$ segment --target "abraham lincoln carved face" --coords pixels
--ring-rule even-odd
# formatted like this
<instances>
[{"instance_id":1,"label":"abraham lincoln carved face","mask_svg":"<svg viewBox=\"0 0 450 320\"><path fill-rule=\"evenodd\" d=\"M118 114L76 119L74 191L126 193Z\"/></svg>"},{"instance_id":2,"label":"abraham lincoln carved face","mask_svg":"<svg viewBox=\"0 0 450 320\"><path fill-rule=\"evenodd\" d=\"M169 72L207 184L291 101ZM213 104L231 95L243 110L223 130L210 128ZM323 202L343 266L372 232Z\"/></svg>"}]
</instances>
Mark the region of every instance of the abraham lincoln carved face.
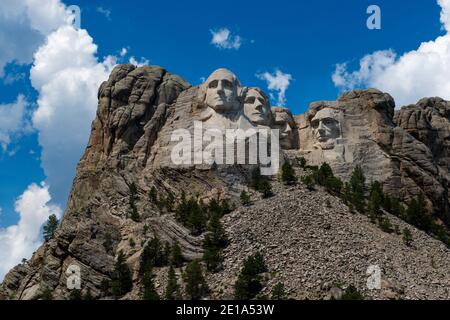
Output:
<instances>
[{"instance_id":1,"label":"abraham lincoln carved face","mask_svg":"<svg viewBox=\"0 0 450 320\"><path fill-rule=\"evenodd\" d=\"M311 122L312 131L315 139L316 146L321 148L325 150L333 149L336 141L341 135L341 130L339 117L340 113L339 111L331 108L324 108L316 113Z\"/></svg>"}]
</instances>

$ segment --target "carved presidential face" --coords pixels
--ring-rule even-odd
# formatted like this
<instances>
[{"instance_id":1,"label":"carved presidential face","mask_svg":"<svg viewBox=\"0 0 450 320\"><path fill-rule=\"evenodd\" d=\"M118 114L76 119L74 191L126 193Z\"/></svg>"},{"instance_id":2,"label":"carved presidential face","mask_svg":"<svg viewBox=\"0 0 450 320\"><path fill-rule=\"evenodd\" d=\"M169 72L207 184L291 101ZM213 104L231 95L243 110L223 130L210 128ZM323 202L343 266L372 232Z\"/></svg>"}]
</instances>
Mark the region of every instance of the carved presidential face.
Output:
<instances>
[{"instance_id":1,"label":"carved presidential face","mask_svg":"<svg viewBox=\"0 0 450 320\"><path fill-rule=\"evenodd\" d=\"M339 111L334 109L329 108L325 108L316 113L314 117L311 121L312 131L317 144L323 149L330 149L334 148L335 140L340 137L341 133L339 118Z\"/></svg>"},{"instance_id":2,"label":"carved presidential face","mask_svg":"<svg viewBox=\"0 0 450 320\"><path fill-rule=\"evenodd\" d=\"M240 85L238 79L233 73L226 69L219 69L213 72L206 82L206 104L217 112L220 113L224 113L238 110L240 106L238 95L240 89Z\"/></svg>"},{"instance_id":3,"label":"carved presidential face","mask_svg":"<svg viewBox=\"0 0 450 320\"><path fill-rule=\"evenodd\" d=\"M274 121L274 127L280 130L280 144L283 149L289 150L294 148L295 144L295 136L294 132L295 126L295 122L291 113L288 108L276 107L272 109Z\"/></svg>"},{"instance_id":4,"label":"carved presidential face","mask_svg":"<svg viewBox=\"0 0 450 320\"><path fill-rule=\"evenodd\" d=\"M244 100L244 113L253 124L258 125L262 125L269 126L271 121L271 116L270 105L268 100L266 96L259 90L254 88L250 88L246 93Z\"/></svg>"}]
</instances>

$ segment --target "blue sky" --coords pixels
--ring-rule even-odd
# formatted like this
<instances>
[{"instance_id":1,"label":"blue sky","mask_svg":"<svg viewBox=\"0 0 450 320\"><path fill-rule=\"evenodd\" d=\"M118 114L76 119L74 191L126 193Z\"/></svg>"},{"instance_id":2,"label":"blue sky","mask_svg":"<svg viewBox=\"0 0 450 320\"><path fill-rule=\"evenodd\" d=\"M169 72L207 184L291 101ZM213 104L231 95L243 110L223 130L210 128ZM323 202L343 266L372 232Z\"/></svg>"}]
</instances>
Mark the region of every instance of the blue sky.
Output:
<instances>
[{"instance_id":1,"label":"blue sky","mask_svg":"<svg viewBox=\"0 0 450 320\"><path fill-rule=\"evenodd\" d=\"M312 101L336 99L342 87L363 87L375 83L380 79L379 75L358 73L360 58L378 50L393 49L399 56L418 48L420 44L446 34L440 19L441 7L433 0L377 0L373 1L359 0L339 1L335 0L309 1L280 0L276 1L228 1L222 2L200 1L119 1L73 0L65 5L78 5L81 9L81 28L86 29L99 49L95 56L101 61L108 55L120 56L121 48L127 48L128 57L144 58L181 76L193 84L198 84L214 70L220 67L228 68L236 73L245 86L260 86L267 91L267 83L255 75L265 72L273 73L277 69L293 77L286 92L286 105L296 114L303 113ZM19 216L14 207L16 199L33 183L39 184L47 178L41 159L42 145L38 138L42 131L33 127L31 116L38 107L39 88L30 81L31 60L24 64L8 63L0 80L0 106L13 103L22 94L27 100L24 123L29 127L12 135L6 151L0 150L0 228L18 223ZM221 49L211 44L212 36L211 30L215 31L225 28L242 39L239 49ZM372 4L377 4L382 9L382 30L369 30L366 26L366 8ZM344 74L345 84L340 86L331 80L337 64L347 62L348 73ZM54 202L64 207L68 189L71 185L66 182L63 188L54 190L50 187ZM81 149L67 164L67 181L71 180ZM85 123L83 137L88 137L90 119L86 116ZM0 17L0 32L8 32ZM42 45L48 33L43 36ZM350 69L357 69L354 74Z\"/></svg>"}]
</instances>

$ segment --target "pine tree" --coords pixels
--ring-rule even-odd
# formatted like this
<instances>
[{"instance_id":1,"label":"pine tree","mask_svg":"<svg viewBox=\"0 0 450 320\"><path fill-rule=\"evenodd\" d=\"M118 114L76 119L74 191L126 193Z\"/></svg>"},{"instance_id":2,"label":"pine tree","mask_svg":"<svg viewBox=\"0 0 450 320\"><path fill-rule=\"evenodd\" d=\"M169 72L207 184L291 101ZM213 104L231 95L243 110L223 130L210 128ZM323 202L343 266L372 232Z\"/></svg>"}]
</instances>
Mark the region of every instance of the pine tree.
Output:
<instances>
[{"instance_id":1,"label":"pine tree","mask_svg":"<svg viewBox=\"0 0 450 320\"><path fill-rule=\"evenodd\" d=\"M114 269L111 285L112 292L115 297L120 297L124 295L130 291L132 287L132 279L131 272L127 264L126 265L125 257L121 251L120 251L117 258Z\"/></svg>"},{"instance_id":2,"label":"pine tree","mask_svg":"<svg viewBox=\"0 0 450 320\"><path fill-rule=\"evenodd\" d=\"M160 300L160 298L155 288L155 287L153 279L153 275L151 271L146 271L143 277L143 285L144 291L143 296L143 300Z\"/></svg>"},{"instance_id":3,"label":"pine tree","mask_svg":"<svg viewBox=\"0 0 450 320\"><path fill-rule=\"evenodd\" d=\"M313 191L314 189L314 180L311 175L306 175L301 178L302 183L306 186L309 191Z\"/></svg>"},{"instance_id":4,"label":"pine tree","mask_svg":"<svg viewBox=\"0 0 450 320\"><path fill-rule=\"evenodd\" d=\"M271 299L274 300L285 300L286 298L286 296L284 284L280 283L276 284L278 285L275 285L272 291L272 295Z\"/></svg>"},{"instance_id":5,"label":"pine tree","mask_svg":"<svg viewBox=\"0 0 450 320\"><path fill-rule=\"evenodd\" d=\"M409 223L426 232L430 231L433 223L431 216L427 212L423 195L422 194L416 199L412 199L410 203L406 212L407 220Z\"/></svg>"},{"instance_id":6,"label":"pine tree","mask_svg":"<svg viewBox=\"0 0 450 320\"><path fill-rule=\"evenodd\" d=\"M293 184L297 182L297 178L295 174L295 172L292 166L289 161L287 161L283 164L282 169L282 173L281 177L283 182L284 183L288 185Z\"/></svg>"},{"instance_id":7,"label":"pine tree","mask_svg":"<svg viewBox=\"0 0 450 320\"><path fill-rule=\"evenodd\" d=\"M364 213L365 211L365 177L362 170L360 166L357 166L354 170L351 177L350 182L350 187L351 193L352 203L357 211Z\"/></svg>"},{"instance_id":8,"label":"pine tree","mask_svg":"<svg viewBox=\"0 0 450 320\"><path fill-rule=\"evenodd\" d=\"M59 224L59 220L57 218L55 214L53 214L49 216L49 217L46 224L44 225L43 230L44 240L47 242L51 240L54 236Z\"/></svg>"},{"instance_id":9,"label":"pine tree","mask_svg":"<svg viewBox=\"0 0 450 320\"><path fill-rule=\"evenodd\" d=\"M74 289L70 291L69 296L69 300L75 301L79 301L82 300L83 297L82 296L81 290L77 289Z\"/></svg>"},{"instance_id":10,"label":"pine tree","mask_svg":"<svg viewBox=\"0 0 450 320\"><path fill-rule=\"evenodd\" d=\"M189 299L194 300L198 300L204 297L208 293L208 288L204 278L201 266L198 261L192 261L187 267L185 271L184 278L186 287L185 289Z\"/></svg>"},{"instance_id":11,"label":"pine tree","mask_svg":"<svg viewBox=\"0 0 450 320\"><path fill-rule=\"evenodd\" d=\"M403 239L404 243L408 246L412 246L411 245L413 241L412 233L411 232L408 228L404 228L403 231Z\"/></svg>"},{"instance_id":12,"label":"pine tree","mask_svg":"<svg viewBox=\"0 0 450 320\"><path fill-rule=\"evenodd\" d=\"M239 275L234 287L235 291L235 299L240 300L249 300L255 298L262 288L261 279L260 274L266 272L267 268L265 264L263 256L258 253L254 255L249 257L244 261L244 265Z\"/></svg>"},{"instance_id":13,"label":"pine tree","mask_svg":"<svg viewBox=\"0 0 450 320\"><path fill-rule=\"evenodd\" d=\"M172 212L173 211L174 203L175 199L173 193L169 192L166 199L166 208L168 212Z\"/></svg>"},{"instance_id":14,"label":"pine tree","mask_svg":"<svg viewBox=\"0 0 450 320\"><path fill-rule=\"evenodd\" d=\"M174 268L171 265L168 272L167 281L167 282L165 294L165 299L168 300L179 300L181 297L180 290Z\"/></svg>"},{"instance_id":15,"label":"pine tree","mask_svg":"<svg viewBox=\"0 0 450 320\"><path fill-rule=\"evenodd\" d=\"M351 285L345 290L345 291L341 299L342 300L364 300L364 296L358 290L355 286Z\"/></svg>"},{"instance_id":16,"label":"pine tree","mask_svg":"<svg viewBox=\"0 0 450 320\"><path fill-rule=\"evenodd\" d=\"M383 200L384 197L381 185L379 182L375 181L371 185L369 201L368 206L368 213L374 223L375 219L379 219L382 214L381 208L384 198Z\"/></svg>"},{"instance_id":17,"label":"pine tree","mask_svg":"<svg viewBox=\"0 0 450 320\"><path fill-rule=\"evenodd\" d=\"M171 254L170 262L173 267L178 268L182 266L184 261L184 256L183 258L181 247L180 247L178 242L175 242L172 247Z\"/></svg>"},{"instance_id":18,"label":"pine tree","mask_svg":"<svg viewBox=\"0 0 450 320\"><path fill-rule=\"evenodd\" d=\"M206 226L206 220L207 220L203 210L202 209L195 198L191 198L188 203L189 212L188 221L188 226L190 227L192 235L197 236L201 235L204 231Z\"/></svg>"},{"instance_id":19,"label":"pine tree","mask_svg":"<svg viewBox=\"0 0 450 320\"><path fill-rule=\"evenodd\" d=\"M53 300L53 293L51 289L47 287L45 287L44 291L43 289L40 297L41 300Z\"/></svg>"},{"instance_id":20,"label":"pine tree","mask_svg":"<svg viewBox=\"0 0 450 320\"><path fill-rule=\"evenodd\" d=\"M263 179L260 183L258 192L259 191L262 194L263 198L268 198L272 196L273 195L272 191L272 187L270 183L267 179Z\"/></svg>"},{"instance_id":21,"label":"pine tree","mask_svg":"<svg viewBox=\"0 0 450 320\"><path fill-rule=\"evenodd\" d=\"M91 301L94 300L93 295L92 297L91 289L88 287L85 294L84 293L83 300L87 301Z\"/></svg>"},{"instance_id":22,"label":"pine tree","mask_svg":"<svg viewBox=\"0 0 450 320\"><path fill-rule=\"evenodd\" d=\"M157 204L158 200L158 195L157 190L155 186L152 186L152 187L149 193L149 198L151 202L151 203L156 204Z\"/></svg>"},{"instance_id":23,"label":"pine tree","mask_svg":"<svg viewBox=\"0 0 450 320\"><path fill-rule=\"evenodd\" d=\"M251 199L249 194L244 190L241 193L240 198L242 205L247 206L251 204Z\"/></svg>"},{"instance_id":24,"label":"pine tree","mask_svg":"<svg viewBox=\"0 0 450 320\"><path fill-rule=\"evenodd\" d=\"M167 265L167 256L163 249L162 245L159 239L155 237L146 244L143 250L141 257L140 266L140 270L141 274L145 274L147 272L151 270L155 267L162 267Z\"/></svg>"}]
</instances>

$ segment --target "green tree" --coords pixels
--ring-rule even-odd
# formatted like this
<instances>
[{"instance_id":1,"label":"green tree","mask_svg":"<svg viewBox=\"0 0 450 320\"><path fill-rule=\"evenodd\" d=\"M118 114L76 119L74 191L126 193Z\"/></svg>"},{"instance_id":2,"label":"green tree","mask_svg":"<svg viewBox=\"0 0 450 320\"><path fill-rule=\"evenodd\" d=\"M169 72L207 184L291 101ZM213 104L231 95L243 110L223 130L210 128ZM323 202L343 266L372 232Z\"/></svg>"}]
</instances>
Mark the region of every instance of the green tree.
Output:
<instances>
[{"instance_id":1,"label":"green tree","mask_svg":"<svg viewBox=\"0 0 450 320\"><path fill-rule=\"evenodd\" d=\"M178 242L175 242L172 247L171 252L170 262L172 266L178 268L182 266L184 261L184 256L183 258L181 247L180 247Z\"/></svg>"},{"instance_id":2,"label":"green tree","mask_svg":"<svg viewBox=\"0 0 450 320\"><path fill-rule=\"evenodd\" d=\"M169 192L166 199L166 208L168 212L172 212L173 210L175 199L173 193Z\"/></svg>"},{"instance_id":3,"label":"green tree","mask_svg":"<svg viewBox=\"0 0 450 320\"><path fill-rule=\"evenodd\" d=\"M267 179L263 179L260 184L259 188L259 192L262 194L263 198L268 198L272 196L273 195L272 188L272 187L270 183Z\"/></svg>"},{"instance_id":4,"label":"green tree","mask_svg":"<svg viewBox=\"0 0 450 320\"><path fill-rule=\"evenodd\" d=\"M152 186L152 187L149 193L149 198L151 202L151 203L156 204L157 204L158 200L158 194L157 190L155 186Z\"/></svg>"},{"instance_id":5,"label":"green tree","mask_svg":"<svg viewBox=\"0 0 450 320\"><path fill-rule=\"evenodd\" d=\"M306 175L301 178L302 183L306 186L308 190L313 191L315 185L313 177L310 175Z\"/></svg>"},{"instance_id":6,"label":"green tree","mask_svg":"<svg viewBox=\"0 0 450 320\"><path fill-rule=\"evenodd\" d=\"M47 242L51 240L54 236L59 224L59 220L57 218L55 214L51 214L53 215L50 215L46 223L43 228L43 230L44 240Z\"/></svg>"},{"instance_id":7,"label":"green tree","mask_svg":"<svg viewBox=\"0 0 450 320\"><path fill-rule=\"evenodd\" d=\"M394 231L394 229L389 218L381 216L380 218L379 216L379 226L381 229L382 230L387 233L393 233Z\"/></svg>"},{"instance_id":8,"label":"green tree","mask_svg":"<svg viewBox=\"0 0 450 320\"><path fill-rule=\"evenodd\" d=\"M251 199L249 194L244 190L243 190L240 195L240 198L242 205L247 206L249 206L251 203Z\"/></svg>"},{"instance_id":9,"label":"green tree","mask_svg":"<svg viewBox=\"0 0 450 320\"><path fill-rule=\"evenodd\" d=\"M201 235L205 230L206 226L207 219L204 212L198 202L195 198L191 198L188 202L188 208L189 212L188 221L188 226L190 227L192 235L197 236Z\"/></svg>"},{"instance_id":10,"label":"green tree","mask_svg":"<svg viewBox=\"0 0 450 320\"><path fill-rule=\"evenodd\" d=\"M304 169L306 168L307 162L305 158L303 157L301 157L297 159L299 166Z\"/></svg>"},{"instance_id":11,"label":"green tree","mask_svg":"<svg viewBox=\"0 0 450 320\"><path fill-rule=\"evenodd\" d=\"M167 255L159 239L155 237L148 242L145 246L142 253L141 257L140 266L140 270L141 274L145 274L147 272L151 270L155 267L162 267L168 264Z\"/></svg>"},{"instance_id":12,"label":"green tree","mask_svg":"<svg viewBox=\"0 0 450 320\"><path fill-rule=\"evenodd\" d=\"M361 167L357 166L354 170L351 177L350 181L351 199L355 209L363 214L365 211L365 177Z\"/></svg>"},{"instance_id":13,"label":"green tree","mask_svg":"<svg viewBox=\"0 0 450 320\"><path fill-rule=\"evenodd\" d=\"M124 295L130 291L132 287L132 279L131 272L127 264L126 265L125 257L121 251L119 251L117 259L115 263L114 270L112 278L111 286L112 292L115 297L120 297Z\"/></svg>"},{"instance_id":14,"label":"green tree","mask_svg":"<svg viewBox=\"0 0 450 320\"><path fill-rule=\"evenodd\" d=\"M283 183L284 183L288 185L293 184L297 182L297 178L295 172L295 171L289 161L287 161L283 164L282 168L282 172L281 176Z\"/></svg>"},{"instance_id":15,"label":"green tree","mask_svg":"<svg viewBox=\"0 0 450 320\"><path fill-rule=\"evenodd\" d=\"M249 257L244 261L244 265L239 275L234 287L235 293L235 299L240 300L247 300L254 299L262 289L261 278L260 274L266 272L267 268L265 264L263 256L258 253Z\"/></svg>"},{"instance_id":16,"label":"green tree","mask_svg":"<svg viewBox=\"0 0 450 320\"><path fill-rule=\"evenodd\" d=\"M87 301L91 301L94 300L93 295L92 297L91 289L88 287L85 294L84 293L83 300Z\"/></svg>"},{"instance_id":17,"label":"green tree","mask_svg":"<svg viewBox=\"0 0 450 320\"><path fill-rule=\"evenodd\" d=\"M272 291L272 295L271 299L274 300L285 300L286 298L286 296L284 284L280 283L279 283L275 285Z\"/></svg>"},{"instance_id":18,"label":"green tree","mask_svg":"<svg viewBox=\"0 0 450 320\"><path fill-rule=\"evenodd\" d=\"M364 300L364 297L361 292L359 292L357 288L355 286L351 285L344 291L344 293L341 299L342 300Z\"/></svg>"},{"instance_id":19,"label":"green tree","mask_svg":"<svg viewBox=\"0 0 450 320\"><path fill-rule=\"evenodd\" d=\"M48 287L46 287L42 290L40 298L42 300L53 300L53 294L52 290Z\"/></svg>"},{"instance_id":20,"label":"green tree","mask_svg":"<svg viewBox=\"0 0 450 320\"><path fill-rule=\"evenodd\" d=\"M404 243L408 246L412 246L411 245L413 241L413 237L411 232L408 228L404 228L403 231L403 239Z\"/></svg>"},{"instance_id":21,"label":"green tree","mask_svg":"<svg viewBox=\"0 0 450 320\"><path fill-rule=\"evenodd\" d=\"M203 258L206 264L208 271L216 272L220 269L223 259L222 253L222 249L227 245L227 238L223 227L220 220L220 215L216 213L211 218L208 225L208 233L205 238L204 243L204 253Z\"/></svg>"},{"instance_id":22,"label":"green tree","mask_svg":"<svg viewBox=\"0 0 450 320\"><path fill-rule=\"evenodd\" d=\"M424 198L422 194L416 199L412 199L409 204L408 208L406 212L407 221L411 224L424 231L429 232L432 226L432 222L433 222L431 217L428 213L425 204Z\"/></svg>"},{"instance_id":23,"label":"green tree","mask_svg":"<svg viewBox=\"0 0 450 320\"><path fill-rule=\"evenodd\" d=\"M204 278L201 266L198 261L194 261L187 265L184 275L185 285L185 289L189 299L194 300L198 300L204 297L208 293L208 288Z\"/></svg>"},{"instance_id":24,"label":"green tree","mask_svg":"<svg viewBox=\"0 0 450 320\"><path fill-rule=\"evenodd\" d=\"M381 208L384 198L384 196L382 188L380 183L376 181L374 182L373 182L371 186L368 207L368 213L374 223L375 219L379 219L382 214Z\"/></svg>"},{"instance_id":25,"label":"green tree","mask_svg":"<svg viewBox=\"0 0 450 320\"><path fill-rule=\"evenodd\" d=\"M81 290L77 289L74 289L70 291L69 296L69 300L78 301L84 300L82 295Z\"/></svg>"},{"instance_id":26,"label":"green tree","mask_svg":"<svg viewBox=\"0 0 450 320\"><path fill-rule=\"evenodd\" d=\"M153 275L151 271L146 271L143 277L143 287L144 291L143 296L143 300L160 300L160 298L155 288L154 282L153 279Z\"/></svg>"},{"instance_id":27,"label":"green tree","mask_svg":"<svg viewBox=\"0 0 450 320\"><path fill-rule=\"evenodd\" d=\"M180 290L175 272L174 268L171 265L168 272L167 281L167 282L165 294L165 299L168 300L179 300L181 297Z\"/></svg>"}]
</instances>

